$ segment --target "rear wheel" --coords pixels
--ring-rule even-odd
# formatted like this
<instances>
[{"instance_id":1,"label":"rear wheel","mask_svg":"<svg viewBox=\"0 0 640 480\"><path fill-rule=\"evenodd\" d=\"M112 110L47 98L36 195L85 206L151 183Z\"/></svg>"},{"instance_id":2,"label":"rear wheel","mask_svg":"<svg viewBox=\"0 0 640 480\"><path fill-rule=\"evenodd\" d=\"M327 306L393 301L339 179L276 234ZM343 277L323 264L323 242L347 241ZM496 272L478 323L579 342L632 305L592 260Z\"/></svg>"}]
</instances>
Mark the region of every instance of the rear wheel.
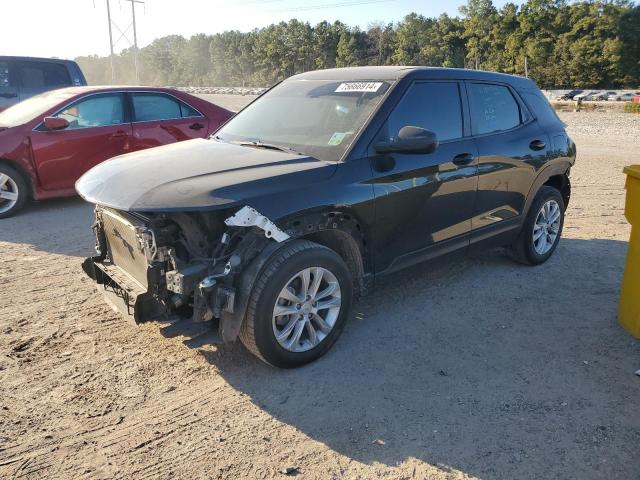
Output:
<instances>
[{"instance_id":1,"label":"rear wheel","mask_svg":"<svg viewBox=\"0 0 640 480\"><path fill-rule=\"evenodd\" d=\"M318 358L328 351L343 330L348 314L352 297L352 277L346 265L339 255L324 246L305 240L295 240L282 247L266 265L255 284L240 335L241 341L256 356L274 366L287 368L302 365Z\"/></svg>"},{"instance_id":2,"label":"rear wheel","mask_svg":"<svg viewBox=\"0 0 640 480\"><path fill-rule=\"evenodd\" d=\"M565 205L561 193L555 188L548 186L542 186L531 206L520 234L518 238L510 248L510 256L518 262L531 265L537 265L543 263L549 259L555 250L560 239L564 223Z\"/></svg>"},{"instance_id":3,"label":"rear wheel","mask_svg":"<svg viewBox=\"0 0 640 480\"><path fill-rule=\"evenodd\" d=\"M26 182L20 173L11 167L4 165L0 165L0 218L10 217L24 206L28 196L28 191Z\"/></svg>"}]
</instances>

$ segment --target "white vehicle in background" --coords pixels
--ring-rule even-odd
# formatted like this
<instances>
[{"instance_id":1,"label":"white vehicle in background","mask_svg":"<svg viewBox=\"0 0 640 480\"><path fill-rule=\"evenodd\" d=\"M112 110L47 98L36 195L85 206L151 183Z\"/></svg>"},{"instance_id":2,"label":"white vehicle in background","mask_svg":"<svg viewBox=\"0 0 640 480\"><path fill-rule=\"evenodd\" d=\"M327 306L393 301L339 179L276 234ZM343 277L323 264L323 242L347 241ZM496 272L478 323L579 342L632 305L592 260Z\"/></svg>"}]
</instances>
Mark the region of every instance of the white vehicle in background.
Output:
<instances>
[{"instance_id":1,"label":"white vehicle in background","mask_svg":"<svg viewBox=\"0 0 640 480\"><path fill-rule=\"evenodd\" d=\"M603 91L598 94L593 96L593 100L600 101L608 101L609 97L618 94L618 92L614 91Z\"/></svg>"},{"instance_id":2,"label":"white vehicle in background","mask_svg":"<svg viewBox=\"0 0 640 480\"><path fill-rule=\"evenodd\" d=\"M608 101L632 101L635 96L640 96L640 92L628 92L624 93L619 93L615 95L611 95L608 97Z\"/></svg>"},{"instance_id":3,"label":"white vehicle in background","mask_svg":"<svg viewBox=\"0 0 640 480\"><path fill-rule=\"evenodd\" d=\"M600 91L597 91L593 90L591 91L586 91L573 97L574 102L575 101L589 101L593 100L596 95L600 94Z\"/></svg>"}]
</instances>

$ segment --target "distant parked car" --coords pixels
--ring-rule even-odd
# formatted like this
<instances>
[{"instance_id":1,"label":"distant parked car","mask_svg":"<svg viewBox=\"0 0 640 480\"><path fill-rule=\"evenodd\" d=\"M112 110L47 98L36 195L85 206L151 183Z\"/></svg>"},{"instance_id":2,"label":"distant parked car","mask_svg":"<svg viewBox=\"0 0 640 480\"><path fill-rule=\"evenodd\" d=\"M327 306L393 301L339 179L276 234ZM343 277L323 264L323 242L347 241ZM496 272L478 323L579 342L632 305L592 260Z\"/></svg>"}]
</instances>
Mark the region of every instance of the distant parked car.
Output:
<instances>
[{"instance_id":1,"label":"distant parked car","mask_svg":"<svg viewBox=\"0 0 640 480\"><path fill-rule=\"evenodd\" d=\"M575 96L580 94L584 92L584 90L572 90L559 96L555 99L561 101L573 100Z\"/></svg>"},{"instance_id":2,"label":"distant parked car","mask_svg":"<svg viewBox=\"0 0 640 480\"><path fill-rule=\"evenodd\" d=\"M67 60L24 57L0 56L0 111L1 111L18 102L47 91L72 86L82 86L87 85L86 79L76 62Z\"/></svg>"},{"instance_id":3,"label":"distant parked car","mask_svg":"<svg viewBox=\"0 0 640 480\"><path fill-rule=\"evenodd\" d=\"M587 101L591 101L595 95L599 95L600 91L586 91L582 93L574 96L573 99L574 100Z\"/></svg>"},{"instance_id":4,"label":"distant parked car","mask_svg":"<svg viewBox=\"0 0 640 480\"><path fill-rule=\"evenodd\" d=\"M626 93L618 94L610 96L608 99L610 101L633 101L634 96L640 96L640 92L628 92Z\"/></svg>"},{"instance_id":5,"label":"distant parked car","mask_svg":"<svg viewBox=\"0 0 640 480\"><path fill-rule=\"evenodd\" d=\"M232 112L186 93L162 88L126 87L72 87L40 94L0 112L0 219L16 212L30 197L39 200L55 197L75 195L74 183L83 173L104 160L126 153L195 138L206 138L231 116Z\"/></svg>"},{"instance_id":6,"label":"distant parked car","mask_svg":"<svg viewBox=\"0 0 640 480\"><path fill-rule=\"evenodd\" d=\"M597 101L606 101L610 98L609 97L613 95L617 95L617 92L613 91L603 91L593 96L592 100Z\"/></svg>"}]
</instances>

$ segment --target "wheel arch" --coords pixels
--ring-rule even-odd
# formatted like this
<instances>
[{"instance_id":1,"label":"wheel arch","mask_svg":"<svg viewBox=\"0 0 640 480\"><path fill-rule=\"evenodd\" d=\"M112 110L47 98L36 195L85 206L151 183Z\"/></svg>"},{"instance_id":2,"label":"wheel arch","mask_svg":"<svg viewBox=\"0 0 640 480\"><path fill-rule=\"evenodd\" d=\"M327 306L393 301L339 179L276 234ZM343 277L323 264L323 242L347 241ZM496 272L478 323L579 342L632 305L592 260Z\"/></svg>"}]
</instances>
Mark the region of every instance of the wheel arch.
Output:
<instances>
[{"instance_id":1,"label":"wheel arch","mask_svg":"<svg viewBox=\"0 0 640 480\"><path fill-rule=\"evenodd\" d=\"M568 161L556 164L550 165L545 168L538 174L531 187L527 196L525 206L523 213L526 215L535 197L542 186L550 186L560 191L564 201L566 210L569 203L571 194L571 185L569 175L571 165Z\"/></svg>"},{"instance_id":2,"label":"wheel arch","mask_svg":"<svg viewBox=\"0 0 640 480\"><path fill-rule=\"evenodd\" d=\"M308 240L327 247L334 251L344 260L352 274L355 284L355 291L364 295L373 282L373 272L370 245L370 236L364 224L355 213L347 209L334 207L312 212L301 213L289 218L282 224L285 230L292 238Z\"/></svg>"},{"instance_id":3,"label":"wheel arch","mask_svg":"<svg viewBox=\"0 0 640 480\"><path fill-rule=\"evenodd\" d=\"M346 209L329 208L310 212L302 212L277 221L278 226L289 235L290 239L280 243L274 240L266 240L265 246L256 257L252 259L240 274L237 285L238 300L233 312L221 312L219 332L224 342L233 341L237 338L246 313L249 298L259 275L271 257L286 244L292 240L305 239L322 245L336 252L346 263L354 278L354 293L364 295L373 284L372 262L370 256L369 239L364 223L352 212Z\"/></svg>"}]
</instances>

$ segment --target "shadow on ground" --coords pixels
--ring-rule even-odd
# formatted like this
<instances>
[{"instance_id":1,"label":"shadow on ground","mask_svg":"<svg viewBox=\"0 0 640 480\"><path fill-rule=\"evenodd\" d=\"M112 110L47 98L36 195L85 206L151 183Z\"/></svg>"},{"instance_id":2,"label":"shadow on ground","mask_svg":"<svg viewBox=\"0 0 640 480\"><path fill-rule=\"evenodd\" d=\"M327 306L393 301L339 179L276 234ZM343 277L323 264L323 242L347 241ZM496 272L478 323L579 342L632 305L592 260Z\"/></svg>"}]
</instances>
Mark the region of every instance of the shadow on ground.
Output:
<instances>
[{"instance_id":1,"label":"shadow on ground","mask_svg":"<svg viewBox=\"0 0 640 480\"><path fill-rule=\"evenodd\" d=\"M419 266L389 278L369 296L359 302L341 339L326 357L306 367L288 371L269 368L238 346L223 348L223 353L203 352L231 385L250 396L265 411L351 459L369 464L379 462L391 466L412 457L446 470L453 469L486 479L519 478L634 478L640 470L637 447L640 442L640 418L637 414L640 381L633 373L640 365L640 345L616 325L617 298L626 248L626 241L563 239L555 256L544 266L528 267L513 264L499 251L437 267Z\"/></svg>"},{"instance_id":2,"label":"shadow on ground","mask_svg":"<svg viewBox=\"0 0 640 480\"><path fill-rule=\"evenodd\" d=\"M81 257L92 254L94 242L91 227L93 220L93 205L86 202L77 196L68 198L56 199L43 202L32 202L14 216L0 220L0 242L7 242L31 245L36 250L59 254L73 255Z\"/></svg>"}]
</instances>

